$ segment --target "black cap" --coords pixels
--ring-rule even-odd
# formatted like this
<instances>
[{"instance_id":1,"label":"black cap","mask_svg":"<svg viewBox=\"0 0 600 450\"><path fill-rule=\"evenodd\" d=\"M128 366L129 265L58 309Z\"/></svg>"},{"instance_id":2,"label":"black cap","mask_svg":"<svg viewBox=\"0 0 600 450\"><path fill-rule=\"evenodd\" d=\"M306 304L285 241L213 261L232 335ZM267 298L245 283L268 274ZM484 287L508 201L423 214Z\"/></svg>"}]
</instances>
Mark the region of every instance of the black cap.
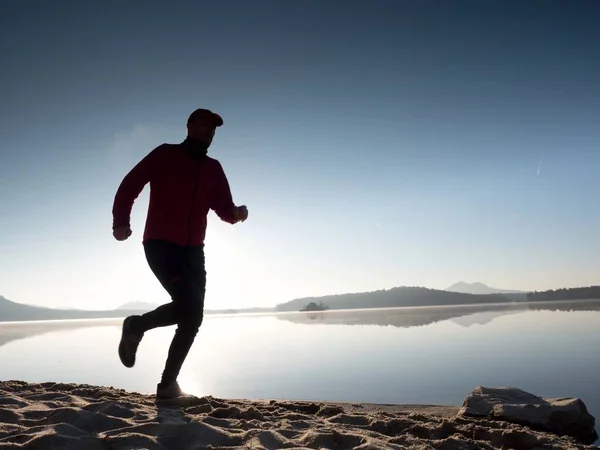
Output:
<instances>
[{"instance_id":1,"label":"black cap","mask_svg":"<svg viewBox=\"0 0 600 450\"><path fill-rule=\"evenodd\" d=\"M216 126L214 127L219 127L223 125L223 120L221 116L207 109L200 108L192 112L188 118L187 122L188 126L192 121L194 121L198 119L209 120Z\"/></svg>"}]
</instances>

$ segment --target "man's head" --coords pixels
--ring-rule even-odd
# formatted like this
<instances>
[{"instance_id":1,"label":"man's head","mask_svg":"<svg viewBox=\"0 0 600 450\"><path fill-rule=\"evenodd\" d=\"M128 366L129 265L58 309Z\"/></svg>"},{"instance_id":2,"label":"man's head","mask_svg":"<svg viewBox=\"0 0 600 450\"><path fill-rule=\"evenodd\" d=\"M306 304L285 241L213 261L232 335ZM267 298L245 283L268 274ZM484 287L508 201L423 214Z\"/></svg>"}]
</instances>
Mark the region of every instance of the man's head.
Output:
<instances>
[{"instance_id":1,"label":"man's head","mask_svg":"<svg viewBox=\"0 0 600 450\"><path fill-rule=\"evenodd\" d=\"M190 138L204 143L208 147L212 142L216 128L223 125L223 119L217 114L207 109L197 109L190 114L187 123L187 133Z\"/></svg>"}]
</instances>

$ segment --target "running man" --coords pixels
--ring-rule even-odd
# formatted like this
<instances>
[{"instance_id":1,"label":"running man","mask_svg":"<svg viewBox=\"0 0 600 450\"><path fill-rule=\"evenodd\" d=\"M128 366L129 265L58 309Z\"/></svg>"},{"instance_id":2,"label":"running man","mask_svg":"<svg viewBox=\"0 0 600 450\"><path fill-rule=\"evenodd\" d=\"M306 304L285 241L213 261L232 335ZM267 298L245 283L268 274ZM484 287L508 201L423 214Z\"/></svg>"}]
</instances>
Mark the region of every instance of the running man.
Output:
<instances>
[{"instance_id":1,"label":"running man","mask_svg":"<svg viewBox=\"0 0 600 450\"><path fill-rule=\"evenodd\" d=\"M124 321L118 351L121 362L128 368L134 367L138 347L146 331L159 327L178 325L169 349L161 381L157 386L156 398L171 399L184 395L177 381L178 376L203 320L206 277L204 254L204 243L208 212L211 208L223 221L233 224L247 220L248 214L247 206L236 206L233 202L227 178L220 163L207 155L217 127L223 126L223 120L218 114L206 109L196 109L187 120L187 138L180 144L161 144L144 158L125 176L116 193L113 206L113 235L119 242L131 237L130 217L133 204L146 184L150 183L150 200L143 239L145 255L151 270L171 297L170 302L142 315L129 316Z\"/></svg>"}]
</instances>

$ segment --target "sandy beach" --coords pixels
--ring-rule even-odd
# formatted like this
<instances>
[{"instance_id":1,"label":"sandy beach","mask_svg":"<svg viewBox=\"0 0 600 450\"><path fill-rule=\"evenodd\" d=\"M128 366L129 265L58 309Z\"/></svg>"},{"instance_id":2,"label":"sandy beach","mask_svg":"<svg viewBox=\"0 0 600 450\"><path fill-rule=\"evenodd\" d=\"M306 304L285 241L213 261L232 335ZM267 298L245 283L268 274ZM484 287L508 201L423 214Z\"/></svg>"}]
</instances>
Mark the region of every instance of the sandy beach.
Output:
<instances>
[{"instance_id":1,"label":"sandy beach","mask_svg":"<svg viewBox=\"0 0 600 450\"><path fill-rule=\"evenodd\" d=\"M462 418L455 415L459 408L450 406L349 404L271 400L256 401L199 397L190 397L177 401L157 403L154 397L106 387L55 383L30 384L20 381L0 381L0 448L113 450L138 449L154 450L177 449L381 449L591 449L596 447L582 445L569 438L532 430L526 427L501 421Z\"/></svg>"}]
</instances>

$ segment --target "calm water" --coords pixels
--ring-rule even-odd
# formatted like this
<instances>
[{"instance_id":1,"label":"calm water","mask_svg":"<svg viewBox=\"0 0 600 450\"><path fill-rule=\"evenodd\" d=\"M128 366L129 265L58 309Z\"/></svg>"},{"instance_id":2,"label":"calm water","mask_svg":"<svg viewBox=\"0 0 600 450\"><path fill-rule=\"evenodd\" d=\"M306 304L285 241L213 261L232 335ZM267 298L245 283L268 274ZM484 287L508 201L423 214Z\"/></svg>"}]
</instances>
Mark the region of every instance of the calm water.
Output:
<instances>
[{"instance_id":1,"label":"calm water","mask_svg":"<svg viewBox=\"0 0 600 450\"><path fill-rule=\"evenodd\" d=\"M423 308L250 315L207 316L181 375L181 383L191 394L241 398L275 398L393 403L459 404L476 385L513 385L542 396L574 396L582 398L596 417L600 419L600 391L597 387L597 375L600 371L600 301L505 306ZM0 324L0 379L18 379L32 382L55 381L106 385L152 394L160 375L174 328L155 330L147 334L141 345L136 368L128 369L121 366L116 351L120 334L121 320L107 320Z\"/></svg>"}]
</instances>

